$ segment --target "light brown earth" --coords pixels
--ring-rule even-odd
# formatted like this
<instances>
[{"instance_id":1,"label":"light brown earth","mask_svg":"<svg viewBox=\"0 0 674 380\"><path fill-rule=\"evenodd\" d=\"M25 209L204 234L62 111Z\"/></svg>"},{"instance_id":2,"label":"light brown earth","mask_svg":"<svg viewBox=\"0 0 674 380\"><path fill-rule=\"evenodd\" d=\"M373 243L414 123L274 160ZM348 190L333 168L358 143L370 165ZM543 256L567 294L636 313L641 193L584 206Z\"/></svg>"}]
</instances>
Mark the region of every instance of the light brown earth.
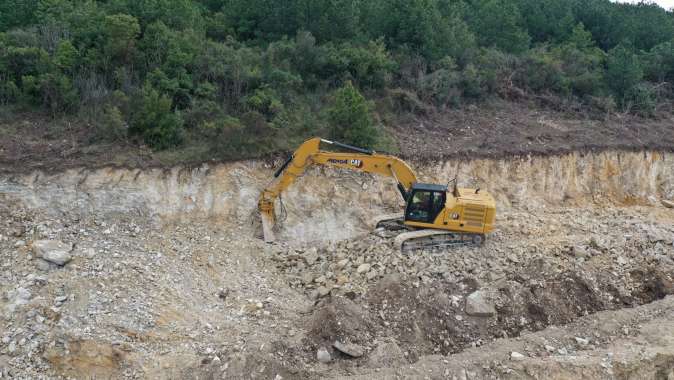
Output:
<instances>
[{"instance_id":1,"label":"light brown earth","mask_svg":"<svg viewBox=\"0 0 674 380\"><path fill-rule=\"evenodd\" d=\"M418 166L422 179L442 183L458 172L461 183L480 186L494 194L498 203L498 227L484 246L402 254L393 249L390 240L368 233L366 222L371 215L394 211L401 205L389 180L331 170L310 170L284 197L287 216L279 231L282 243L268 246L259 240L254 205L273 168L268 163L256 161L166 169L73 169L55 173L35 171L0 176L0 373L4 378L221 379L407 379L558 378L619 379L672 378L674 365L674 211L660 201L674 198L674 167L671 153L609 151L542 157L442 161ZM45 239L73 243L72 260L64 266L47 265L32 251L34 242ZM484 316L467 314L466 301L476 290L494 308ZM356 359L334 348L335 340L360 355ZM331 361L319 362L317 352L324 348Z\"/></svg>"},{"instance_id":2,"label":"light brown earth","mask_svg":"<svg viewBox=\"0 0 674 380\"><path fill-rule=\"evenodd\" d=\"M32 292L29 302L9 312L12 296L3 300L4 322L0 335L8 341L1 346L3 373L9 377L68 376L79 378L184 378L276 378L449 378L524 377L643 378L644 374L669 374L672 367L674 299L665 296L674 293L672 280L674 221L672 211L657 207L509 210L500 217L502 227L484 247L399 255L376 237L308 247L268 247L249 237L250 229L231 231L206 224L185 224L157 227L142 218L80 219L68 214L47 224L40 214L12 212L4 223L29 227L25 235L6 237L2 241L3 261L2 287L5 295L20 286ZM30 252L30 240L40 237L76 242L74 260L63 268L40 272ZM492 296L497 311L493 317L475 317L465 314L465 297L478 288ZM359 345L367 354L353 360L330 347L335 340ZM323 346L330 350L334 361L327 364L316 362L316 350ZM360 262L370 263L377 274L370 279L356 272ZM317 299L314 291L328 285L331 294ZM510 361L512 351L526 356L522 361ZM28 238L28 244L14 247L21 238ZM349 261L343 269L337 269L341 260ZM54 301L60 296L68 297L62 304Z\"/></svg>"}]
</instances>

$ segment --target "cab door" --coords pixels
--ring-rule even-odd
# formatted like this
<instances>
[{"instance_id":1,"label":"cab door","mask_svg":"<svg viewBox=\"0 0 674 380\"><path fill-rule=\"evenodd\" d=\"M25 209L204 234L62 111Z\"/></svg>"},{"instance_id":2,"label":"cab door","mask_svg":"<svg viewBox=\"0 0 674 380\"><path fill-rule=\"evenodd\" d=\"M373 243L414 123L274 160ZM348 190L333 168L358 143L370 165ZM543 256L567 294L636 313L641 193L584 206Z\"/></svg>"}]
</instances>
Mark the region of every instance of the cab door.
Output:
<instances>
[{"instance_id":1,"label":"cab door","mask_svg":"<svg viewBox=\"0 0 674 380\"><path fill-rule=\"evenodd\" d=\"M415 190L410 197L406 208L405 217L405 221L429 224L434 224L437 217L443 210L444 208L446 196L444 192L436 192L424 190Z\"/></svg>"}]
</instances>

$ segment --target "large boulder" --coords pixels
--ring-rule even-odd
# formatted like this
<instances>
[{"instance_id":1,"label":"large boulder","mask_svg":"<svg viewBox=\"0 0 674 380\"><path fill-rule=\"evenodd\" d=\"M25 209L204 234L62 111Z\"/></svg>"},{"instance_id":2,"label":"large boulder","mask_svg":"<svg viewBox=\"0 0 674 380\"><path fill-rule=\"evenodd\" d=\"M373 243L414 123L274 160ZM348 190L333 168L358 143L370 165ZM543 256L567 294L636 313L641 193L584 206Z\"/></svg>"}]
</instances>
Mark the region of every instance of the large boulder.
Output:
<instances>
[{"instance_id":1,"label":"large boulder","mask_svg":"<svg viewBox=\"0 0 674 380\"><path fill-rule=\"evenodd\" d=\"M65 265L72 259L71 252L73 248L72 244L54 240L40 240L34 242L32 246L34 252L36 256L48 262L61 266Z\"/></svg>"},{"instance_id":2,"label":"large boulder","mask_svg":"<svg viewBox=\"0 0 674 380\"><path fill-rule=\"evenodd\" d=\"M483 317L490 317L496 314L495 308L492 302L490 301L488 293L484 291L475 291L466 297L465 307L465 311L468 315L472 316Z\"/></svg>"}]
</instances>

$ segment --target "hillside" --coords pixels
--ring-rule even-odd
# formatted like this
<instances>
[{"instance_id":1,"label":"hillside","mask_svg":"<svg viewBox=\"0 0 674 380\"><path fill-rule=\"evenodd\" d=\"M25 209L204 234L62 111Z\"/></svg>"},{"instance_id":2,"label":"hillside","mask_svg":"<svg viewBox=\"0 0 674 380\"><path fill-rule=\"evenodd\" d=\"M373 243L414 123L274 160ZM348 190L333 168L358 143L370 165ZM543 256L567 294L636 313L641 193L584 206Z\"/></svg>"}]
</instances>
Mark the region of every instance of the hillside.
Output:
<instances>
[{"instance_id":1,"label":"hillside","mask_svg":"<svg viewBox=\"0 0 674 380\"><path fill-rule=\"evenodd\" d=\"M552 155L573 152L616 150L636 151L651 150L667 152L674 150L674 118L647 119L627 114L614 115L598 118L532 107L517 102L493 101L477 107L469 107L420 116L412 115L400 120L398 125L386 128L389 143L384 149L416 163L454 158L493 158L524 155ZM48 117L31 114L18 114L0 121L0 129L4 136L0 141L0 173L26 173L37 169L50 173L80 167L94 168L110 166L136 168L170 167L174 165L198 165L204 162L226 162L234 159L222 156L202 146L190 145L159 151L127 141L123 143L91 142L87 124L80 124L70 119L52 120ZM294 147L243 156L267 160L285 159Z\"/></svg>"},{"instance_id":2,"label":"hillside","mask_svg":"<svg viewBox=\"0 0 674 380\"><path fill-rule=\"evenodd\" d=\"M251 158L287 151L309 136L317 135L410 155L419 150L448 154L474 152L492 154L558 150L603 146L667 148L670 140L664 128L672 122L674 66L674 13L650 4L626 5L603 0L516 0L383 0L291 1L191 0L131 1L11 0L0 3L0 124L3 164L70 165L81 156L84 163L186 162ZM453 141L438 148L414 141L430 138Z\"/></svg>"}]
</instances>

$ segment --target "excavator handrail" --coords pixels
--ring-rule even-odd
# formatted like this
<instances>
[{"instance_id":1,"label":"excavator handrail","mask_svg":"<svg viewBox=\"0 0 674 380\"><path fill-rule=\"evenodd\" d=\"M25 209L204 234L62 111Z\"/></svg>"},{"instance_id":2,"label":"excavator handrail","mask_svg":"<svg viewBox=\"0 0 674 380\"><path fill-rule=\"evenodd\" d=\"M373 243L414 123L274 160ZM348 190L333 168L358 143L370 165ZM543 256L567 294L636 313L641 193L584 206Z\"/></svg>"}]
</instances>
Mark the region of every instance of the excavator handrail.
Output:
<instances>
[{"instance_id":1,"label":"excavator handrail","mask_svg":"<svg viewBox=\"0 0 674 380\"><path fill-rule=\"evenodd\" d=\"M328 166L384 175L394 178L398 184L398 188L405 199L413 184L417 182L416 174L404 161L394 156L379 154L372 150L355 147L350 145L319 138L313 138L304 142L274 174L275 179L264 189L258 203L258 208L261 214L264 237L266 242L274 241L273 227L275 222L274 203L281 193L289 187L294 182L296 178L303 174L306 168L312 164ZM319 148L321 143L348 150L354 153L325 151Z\"/></svg>"}]
</instances>

